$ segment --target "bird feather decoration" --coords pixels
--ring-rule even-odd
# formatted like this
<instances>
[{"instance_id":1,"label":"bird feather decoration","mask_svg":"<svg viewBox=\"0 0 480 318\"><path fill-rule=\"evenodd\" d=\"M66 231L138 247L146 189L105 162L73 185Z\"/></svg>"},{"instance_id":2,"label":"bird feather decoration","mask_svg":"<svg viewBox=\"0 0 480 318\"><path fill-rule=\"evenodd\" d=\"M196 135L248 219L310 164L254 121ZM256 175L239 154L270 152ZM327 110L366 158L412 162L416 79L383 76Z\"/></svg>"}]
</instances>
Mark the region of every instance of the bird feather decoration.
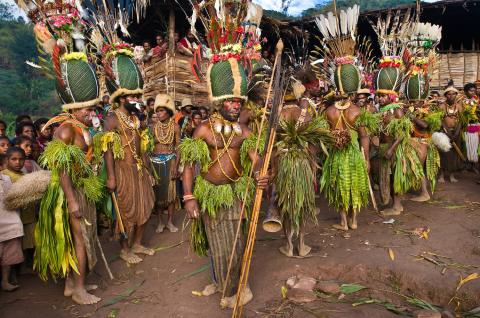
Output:
<instances>
[{"instance_id":1,"label":"bird feather decoration","mask_svg":"<svg viewBox=\"0 0 480 318\"><path fill-rule=\"evenodd\" d=\"M402 56L412 29L411 15L411 10L410 8L403 14L401 9L392 11L390 9L384 17L380 12L376 17L376 21L369 19L369 22L377 35L380 46L383 56Z\"/></svg>"},{"instance_id":2,"label":"bird feather decoration","mask_svg":"<svg viewBox=\"0 0 480 318\"><path fill-rule=\"evenodd\" d=\"M358 18L359 14L359 5L355 5L344 10L341 10L339 14L336 15L330 11L325 15L323 14L315 17L315 24L323 37L323 41L337 57L352 55L355 42Z\"/></svg>"}]
</instances>

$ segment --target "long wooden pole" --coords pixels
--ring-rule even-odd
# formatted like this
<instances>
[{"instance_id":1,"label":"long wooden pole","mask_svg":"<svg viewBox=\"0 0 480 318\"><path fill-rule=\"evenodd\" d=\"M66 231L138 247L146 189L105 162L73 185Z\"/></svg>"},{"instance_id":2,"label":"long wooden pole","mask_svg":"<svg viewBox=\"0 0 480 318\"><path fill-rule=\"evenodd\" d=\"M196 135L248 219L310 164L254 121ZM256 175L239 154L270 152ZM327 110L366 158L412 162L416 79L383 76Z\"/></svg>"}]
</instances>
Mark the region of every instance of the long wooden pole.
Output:
<instances>
[{"instance_id":1,"label":"long wooden pole","mask_svg":"<svg viewBox=\"0 0 480 318\"><path fill-rule=\"evenodd\" d=\"M232 318L240 318L242 314L243 306L241 303L243 292L247 284L255 241L258 222L262 200L263 190L257 188L256 190L254 203L251 215L248 235L244 254L242 260L242 266L235 303L232 315ZM262 167L258 175L262 177L267 174L275 140L276 134L276 120L275 116L279 113L283 104L283 100L284 96L283 91L277 93L281 93L279 102L274 100L270 122L270 128L268 132L268 139ZM272 75L278 83L280 80L280 72L278 71L281 64L281 53L283 50L283 43L281 39L277 45L277 53L276 60L278 56L277 64L279 63L273 71ZM276 113L274 110L278 105Z\"/></svg>"},{"instance_id":2,"label":"long wooden pole","mask_svg":"<svg viewBox=\"0 0 480 318\"><path fill-rule=\"evenodd\" d=\"M268 105L270 97L271 96L274 77L274 74L272 73L266 98L264 108L263 106L262 116L259 128L257 141L254 153L259 153L260 141L261 135L265 124ZM226 282L222 292L222 300L225 296L226 288L230 278L233 260L235 253L235 249L239 238L242 222L240 222L237 226L235 238L232 246L232 250L230 255L228 268L225 282ZM277 50L273 67L273 70L276 70L277 64L283 48L283 43L281 39L277 45ZM243 198L242 208L240 214L240 220L242 220L245 212L246 204L246 200L249 191L250 183L247 183L246 189ZM252 168L248 176L252 177L253 172L254 168L252 164ZM279 49L280 46L282 49Z\"/></svg>"}]
</instances>

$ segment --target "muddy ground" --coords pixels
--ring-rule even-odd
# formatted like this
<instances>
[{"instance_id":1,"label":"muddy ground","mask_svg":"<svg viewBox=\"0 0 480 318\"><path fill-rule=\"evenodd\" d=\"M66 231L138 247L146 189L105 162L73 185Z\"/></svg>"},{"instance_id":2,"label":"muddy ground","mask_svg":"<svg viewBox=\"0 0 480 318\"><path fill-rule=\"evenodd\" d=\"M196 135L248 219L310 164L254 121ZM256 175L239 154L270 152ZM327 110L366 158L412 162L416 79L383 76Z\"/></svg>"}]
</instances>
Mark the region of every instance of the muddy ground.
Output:
<instances>
[{"instance_id":1,"label":"muddy ground","mask_svg":"<svg viewBox=\"0 0 480 318\"><path fill-rule=\"evenodd\" d=\"M467 173L459 176L460 182L456 184L440 184L431 203L405 202L405 214L394 218L394 224L384 224L392 218L383 218L370 209L363 211L359 218L359 229L345 234L332 229L330 225L337 221L337 215L328 209L324 200L320 199L319 226L309 226L307 241L313 248L312 257L303 259L287 259L277 251L283 242L280 234L272 234L259 231L252 264L250 282L255 298L245 309L245 317L380 317L397 317L380 305L364 305L353 307L352 303L361 298L369 297L389 301L402 309L413 310L418 308L407 303L404 297L397 295L413 296L444 308L454 309L456 302L449 302L455 293L460 278L480 271L480 223L480 186L475 183L477 176ZM156 219L152 219L149 224L146 244L160 249L155 256L145 258L141 264L130 268L118 259L118 246L104 235L101 239L115 277L114 281L109 280L100 258L95 270L88 278L89 282L99 284L100 288L94 293L104 299L98 306L78 306L62 295L63 283L50 281L46 283L31 275L20 276L21 288L13 293L0 292L0 316L17 318L52 317L229 317L232 311L219 309L219 295L200 297L192 295L192 291L201 290L209 281L208 259L194 256L188 248L188 232L155 234ZM333 280L342 283L358 283L370 288L341 299L319 295L319 300L303 305L282 301L281 288L292 275L305 275L321 280ZM467 282L457 293L460 309L467 310L480 305L480 279ZM430 229L427 239L407 231L423 227ZM175 223L182 224L184 215L178 212ZM438 264L417 257L421 253ZM434 253L450 258L435 258ZM117 302L119 294L126 296ZM163 249L178 243L175 247Z\"/></svg>"}]
</instances>

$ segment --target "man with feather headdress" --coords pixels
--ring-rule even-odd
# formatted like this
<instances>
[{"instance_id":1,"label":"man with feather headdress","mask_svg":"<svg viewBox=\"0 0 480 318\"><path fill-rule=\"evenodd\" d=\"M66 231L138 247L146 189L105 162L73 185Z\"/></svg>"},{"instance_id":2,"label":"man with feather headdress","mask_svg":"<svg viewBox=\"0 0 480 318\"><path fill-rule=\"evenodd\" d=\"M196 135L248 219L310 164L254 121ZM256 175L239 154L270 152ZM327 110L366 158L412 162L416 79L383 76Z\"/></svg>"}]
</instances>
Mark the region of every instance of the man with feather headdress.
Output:
<instances>
[{"instance_id":1,"label":"man with feather headdress","mask_svg":"<svg viewBox=\"0 0 480 318\"><path fill-rule=\"evenodd\" d=\"M411 198L412 201L423 202L430 200L430 195L428 191L428 180L431 184L431 190L434 191L436 183L437 175L440 165L440 156L437 147L432 140L432 133L437 135L441 125L442 111L438 109L435 105L427 100L429 93L429 78L428 74L436 60L434 51L440 40L441 36L441 27L427 23L422 23L418 22L413 25L413 32L407 44L408 48L404 54L404 60L407 65L406 70L406 77L404 89L404 94L408 102L409 107L405 109L407 115L411 120L413 124L412 138L411 142L416 150L418 157L424 168L424 175L421 181L421 191L419 195Z\"/></svg>"},{"instance_id":2,"label":"man with feather headdress","mask_svg":"<svg viewBox=\"0 0 480 318\"><path fill-rule=\"evenodd\" d=\"M210 295L217 292L224 292L220 303L222 307L234 308L240 274L242 257L245 246L245 239L242 232L237 239L237 230L246 220L246 215L242 213L242 202L246 194L246 212L253 198L253 192L246 193L246 189L254 190L250 173L251 169L256 169L258 155L255 151L257 138L244 123L239 122L240 113L247 98L247 73L242 61L248 60L248 54L256 53L250 50L258 47L258 37L255 32L251 34L245 33L241 24L245 17L246 3L238 1L225 1L220 4L218 15L214 14L212 20L204 17L204 10L216 12L215 8L209 3L206 8L197 7L193 8L207 28L207 40L213 54L210 61L210 66L206 75L211 105L217 112L196 128L192 138L185 138L180 145L180 158L184 166L183 181L185 209L192 220L190 241L193 249L198 255L204 256L209 252L212 264L213 283L203 290L202 295ZM242 305L250 301L253 295L248 286L240 301ZM265 188L269 179L258 177L256 186ZM201 174L194 179L194 164L200 164ZM217 19L217 16L225 17L229 23L222 19Z\"/></svg>"},{"instance_id":3,"label":"man with feather headdress","mask_svg":"<svg viewBox=\"0 0 480 318\"><path fill-rule=\"evenodd\" d=\"M328 156L324 164L320 184L321 189L325 194L328 201L340 214L340 223L332 227L344 231L358 228L357 215L361 208L367 205L369 190L369 139L368 132L375 131L378 124L372 114L365 110L361 110L353 101L360 87L361 77L354 55L355 49L355 37L359 12L359 6L355 5L345 10L340 11L339 16L333 12L317 17L316 23L324 38L323 40L332 53L327 57L333 62L328 72L332 72L336 91L335 101L325 110L325 115L328 121L331 133L334 139L334 145L329 148Z\"/></svg>"},{"instance_id":4,"label":"man with feather headdress","mask_svg":"<svg viewBox=\"0 0 480 318\"><path fill-rule=\"evenodd\" d=\"M31 4L25 9L29 17L36 24L34 30L44 52L49 52L52 57L53 68L56 78L56 88L63 105L63 113L53 118L44 125L44 130L54 124L61 124L55 131L53 140L49 142L38 161L51 172L51 177L37 180L50 180L41 201L39 215L35 230L35 245L34 268L45 281L50 274L53 278L66 277L64 295L71 298L78 304L95 304L101 299L87 292L94 287L85 285L87 272L92 271L96 261L95 247L97 234L95 202L103 196L103 187L93 170L91 164L93 149L92 138L89 131L94 113L94 106L99 103L100 88L95 72L89 64L83 31L84 23L81 16L82 9L75 7L74 3L66 1ZM30 195L27 201L38 197L38 195Z\"/></svg>"},{"instance_id":5,"label":"man with feather headdress","mask_svg":"<svg viewBox=\"0 0 480 318\"><path fill-rule=\"evenodd\" d=\"M397 101L401 84L404 77L405 64L402 59L411 30L411 9L405 13L397 12L388 12L386 17L378 16L376 23L370 21L372 26L379 37L380 47L383 55L378 65L378 69L375 75L374 84L379 103L379 113L381 117L381 127L379 153L380 157L379 182L382 201L386 205L390 203L393 193L393 206L382 211L382 215L399 215L403 210L402 197L408 190L420 188L424 175L422 165L417 155L416 150L412 143L411 133L413 132L413 124L409 117L405 116L404 106Z\"/></svg>"}]
</instances>

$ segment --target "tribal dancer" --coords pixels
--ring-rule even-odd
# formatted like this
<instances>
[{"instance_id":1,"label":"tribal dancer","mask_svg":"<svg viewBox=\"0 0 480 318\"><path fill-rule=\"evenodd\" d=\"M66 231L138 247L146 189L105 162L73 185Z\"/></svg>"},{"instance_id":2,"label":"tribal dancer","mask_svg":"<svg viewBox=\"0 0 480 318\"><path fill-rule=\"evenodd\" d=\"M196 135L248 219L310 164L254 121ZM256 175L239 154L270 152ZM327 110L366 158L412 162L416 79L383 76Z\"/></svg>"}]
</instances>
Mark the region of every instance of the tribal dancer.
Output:
<instances>
[{"instance_id":1,"label":"tribal dancer","mask_svg":"<svg viewBox=\"0 0 480 318\"><path fill-rule=\"evenodd\" d=\"M208 250L212 263L213 284L204 288L203 295L210 295L218 291L223 292L225 297L220 301L220 306L233 308L240 276L241 262L246 242L242 232L235 242L238 225L246 221L246 214L241 215L242 205L247 186L249 190L254 191L253 181L249 176L252 168L256 171L258 161L256 152L257 136L251 132L245 124L239 122L240 113L247 98L247 90L248 84L247 73L240 62L255 56L260 57L259 33L255 32L244 32L240 18L245 16L246 5L218 8L223 11L214 16L226 17L228 24L221 19L212 21L208 31L208 41L213 53L207 75L208 88L211 105L217 112L195 129L193 137L184 139L180 145L180 158L184 165L183 180L185 209L192 220L191 231L191 243L194 251L200 255L206 255ZM206 20L211 21L211 12L216 10L210 3L205 11L193 12ZM241 303L245 304L253 298L252 293L248 287L242 295ZM257 177L257 186L264 189L269 181L267 177ZM249 192L245 203L247 212L253 197L253 192ZM194 181L194 164L200 165L201 173ZM227 273L231 269L228 281Z\"/></svg>"},{"instance_id":2,"label":"tribal dancer","mask_svg":"<svg viewBox=\"0 0 480 318\"><path fill-rule=\"evenodd\" d=\"M473 169L478 172L479 146L479 142L480 126L478 114L479 108L479 99L476 92L476 86L472 83L467 83L464 87L464 96L462 101L464 110L461 117L461 124L465 129L464 136L467 159L470 162Z\"/></svg>"},{"instance_id":3,"label":"tribal dancer","mask_svg":"<svg viewBox=\"0 0 480 318\"><path fill-rule=\"evenodd\" d=\"M87 61L91 57L86 45L83 30L85 24L77 8L66 2L59 1L55 3L47 3L37 6L33 3L24 9L35 26L34 31L43 51L51 53L56 77L56 87L65 112L53 118L44 125L44 130L54 124L61 124L55 131L54 139L47 145L38 162L52 173L46 192L41 199L38 221L35 228L35 245L34 268L45 281L50 274L53 278L66 277L64 295L79 304L94 304L101 300L87 291L93 286L88 287L85 283L87 272L92 270L96 263L95 248L97 233L95 202L103 196L103 187L100 181L95 175L90 162L93 153L92 139L88 129L92 124L92 118L94 114L94 107L99 101L100 88L95 72ZM51 21L68 17L69 32L54 26Z\"/></svg>"},{"instance_id":4,"label":"tribal dancer","mask_svg":"<svg viewBox=\"0 0 480 318\"><path fill-rule=\"evenodd\" d=\"M336 101L326 109L325 114L332 135L334 139L334 144L330 149L324 165L320 183L321 189L325 194L328 201L340 214L340 224L332 225L336 229L346 231L350 228L354 230L358 228L357 215L361 208L367 206L369 191L369 138L366 126L371 126L370 129L374 129L375 123L375 119L372 114L354 105L353 100L360 87L360 73L358 67L354 63L355 37L359 12L359 6L355 5L340 13L340 17L348 17L346 21L329 20L326 16L320 16L317 21L317 25L324 36L326 44L331 48L335 55L330 57L335 63L333 78L337 93ZM337 24L341 22L353 26L346 33L338 34L330 34L328 30L332 27L331 23Z\"/></svg>"},{"instance_id":5,"label":"tribal dancer","mask_svg":"<svg viewBox=\"0 0 480 318\"><path fill-rule=\"evenodd\" d=\"M178 146L180 143L180 128L174 121L174 115L175 107L172 97L166 94L157 94L154 105L154 113L158 115L158 120L151 128L155 145L151 158L153 174L156 180L156 184L154 188L155 194L155 205L157 210L159 223L156 230L157 233L163 233L165 226L162 220L162 216L163 210L168 209L168 219L166 227L171 232L177 232L178 228L173 223L173 217L177 201L176 184L176 180L178 176L178 167L179 163Z\"/></svg>"},{"instance_id":6,"label":"tribal dancer","mask_svg":"<svg viewBox=\"0 0 480 318\"><path fill-rule=\"evenodd\" d=\"M310 253L311 247L305 244L305 228L308 223L317 224L315 201L315 193L316 171L317 167L316 158L317 147L330 141L329 137L328 124L323 117L312 117L308 112L310 105L309 100L303 97L306 90L305 86L294 80L292 86L296 102L284 106L280 115L280 121L275 148L276 155L274 160L275 174L274 183L275 187L276 205L279 209L287 241L285 246L280 247L280 252L289 257L293 257L293 234L298 235L298 255L303 258Z\"/></svg>"},{"instance_id":7,"label":"tribal dancer","mask_svg":"<svg viewBox=\"0 0 480 318\"><path fill-rule=\"evenodd\" d=\"M205 254L208 245L212 260L215 286L207 286L205 293L212 293L226 288L226 298L221 302L227 306L232 307L235 301L235 293L240 272L241 260L245 243L243 237L239 238L234 256L231 277L229 281L225 281L232 247L238 223L246 220L239 219L243 196L247 185L251 181L248 176L249 170L256 159L256 155L253 151L255 147L257 137L251 133L246 126L237 123L241 109L245 99L246 78L242 67L234 58L222 63L230 63L233 77L227 80L212 82L212 91L227 91L229 86L234 88L231 94L225 93L227 97L214 95L214 102L219 114L211 116L207 122L203 123L195 130L193 139L185 139L181 145L181 161L185 164L183 179L185 208L189 216L197 220L192 226L192 241L195 251L200 254ZM194 186L193 173L193 167L194 163L200 163L202 174L196 178ZM249 302L253 296L248 288L244 295L243 303ZM260 186L265 186L265 180L258 180ZM211 77L219 76L212 71ZM237 86L240 91L234 91ZM250 194L248 201L252 199Z\"/></svg>"},{"instance_id":8,"label":"tribal dancer","mask_svg":"<svg viewBox=\"0 0 480 318\"><path fill-rule=\"evenodd\" d=\"M379 17L380 21L370 21L372 26L379 37L383 56L380 61L374 82L380 107L379 111L382 119L379 153L380 157L380 170L379 175L380 191L383 204L388 205L393 193L393 207L382 211L382 215L398 215L404 210L400 199L408 190L420 188L422 179L424 175L422 165L411 142L411 134L413 130L413 124L409 118L405 116L403 106L397 103L399 90L404 75L404 65L402 57L410 36L411 24L411 14L410 10L404 14L397 12L389 12L385 18ZM391 25L390 21L396 21ZM396 14L395 19L391 16ZM392 183L393 187L391 192Z\"/></svg>"},{"instance_id":9,"label":"tribal dancer","mask_svg":"<svg viewBox=\"0 0 480 318\"><path fill-rule=\"evenodd\" d=\"M441 162L441 173L439 177L439 183L445 183L445 174L448 173L450 182L454 183L458 182L454 175L456 171L460 170L462 162L464 158L461 149L461 131L462 127L460 117L464 109L462 104L458 98L458 90L454 87L453 83L447 87L444 92L445 102L440 105L441 110L444 112L444 116L442 120L442 130L448 137L452 146L451 150L447 152L443 152L440 154Z\"/></svg>"},{"instance_id":10,"label":"tribal dancer","mask_svg":"<svg viewBox=\"0 0 480 318\"><path fill-rule=\"evenodd\" d=\"M130 264L135 264L143 261L137 254L153 255L155 250L145 247L142 243L146 223L150 217L154 204L153 179L148 169L146 152L149 144L148 129L142 130L138 117L134 115L137 111L137 105L142 92L143 81L137 66L130 57L134 50L128 45L123 43L119 45L110 45L105 48L105 66L107 87L110 91L110 102L113 109L108 115L105 122L105 132L101 138L107 172L106 186L116 199L121 220L117 219L116 233L120 235L123 222L126 234L130 240L124 237L120 240L121 248L120 258Z\"/></svg>"},{"instance_id":11,"label":"tribal dancer","mask_svg":"<svg viewBox=\"0 0 480 318\"><path fill-rule=\"evenodd\" d=\"M441 27L436 25L421 23L417 22L413 27L415 29L408 44L408 50L405 55L411 57L406 62L408 63L405 87L405 97L407 98L409 107L406 111L406 115L410 118L413 123L412 143L417 152L418 157L424 168L424 176L421 181L421 193L417 196L411 198L412 201L423 202L430 200L430 195L428 191L427 179L430 182L432 193L435 189L438 171L440 166L440 155L438 150L432 140L432 134L440 130L443 113L433 103L426 101L429 94L429 79L428 72L433 66L436 60L434 51L441 38Z\"/></svg>"}]
</instances>

